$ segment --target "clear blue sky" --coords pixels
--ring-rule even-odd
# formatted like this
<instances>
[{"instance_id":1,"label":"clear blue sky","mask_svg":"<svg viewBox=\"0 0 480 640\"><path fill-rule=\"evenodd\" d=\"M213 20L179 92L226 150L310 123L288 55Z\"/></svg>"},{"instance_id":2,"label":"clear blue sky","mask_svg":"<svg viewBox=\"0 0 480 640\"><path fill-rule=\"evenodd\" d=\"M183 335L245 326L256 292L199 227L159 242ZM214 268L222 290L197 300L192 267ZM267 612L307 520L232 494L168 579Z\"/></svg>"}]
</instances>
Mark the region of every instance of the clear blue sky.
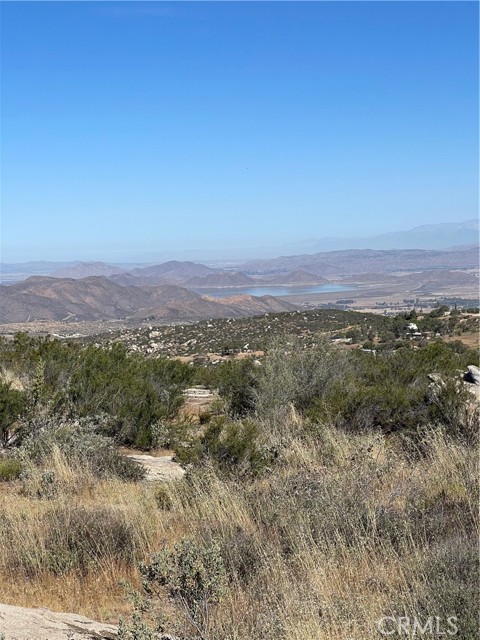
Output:
<instances>
[{"instance_id":1,"label":"clear blue sky","mask_svg":"<svg viewBox=\"0 0 480 640\"><path fill-rule=\"evenodd\" d=\"M477 216L478 180L478 3L458 2L196 2L190 3L2 2L2 259L9 262L31 259L102 259L113 261L151 257L165 250L275 245L308 238L367 235L430 223L465 220Z\"/></svg>"}]
</instances>

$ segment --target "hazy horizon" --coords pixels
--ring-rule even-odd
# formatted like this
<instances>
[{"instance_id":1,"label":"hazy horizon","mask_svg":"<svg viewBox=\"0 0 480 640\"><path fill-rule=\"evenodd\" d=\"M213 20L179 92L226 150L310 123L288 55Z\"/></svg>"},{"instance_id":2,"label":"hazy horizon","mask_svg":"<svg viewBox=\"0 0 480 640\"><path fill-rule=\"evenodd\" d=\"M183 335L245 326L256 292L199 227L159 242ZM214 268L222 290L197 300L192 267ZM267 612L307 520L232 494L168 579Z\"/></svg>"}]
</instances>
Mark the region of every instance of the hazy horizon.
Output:
<instances>
[{"instance_id":1,"label":"hazy horizon","mask_svg":"<svg viewBox=\"0 0 480 640\"><path fill-rule=\"evenodd\" d=\"M141 2L37 3L2 3L2 262L88 260L119 262L206 255L237 258L242 250L258 251L326 238L362 238L434 223L461 222L478 216L478 7L476 3L429 2L253 3Z\"/></svg>"},{"instance_id":2,"label":"hazy horizon","mask_svg":"<svg viewBox=\"0 0 480 640\"><path fill-rule=\"evenodd\" d=\"M449 229L453 223L422 226L376 236L361 236L357 238L337 237L318 239L306 239L298 243L289 243L285 245L260 247L239 247L228 250L217 249L211 250L197 248L158 252L151 255L147 253L110 260L101 256L91 259L83 255L70 257L64 260L51 260L47 257L14 261L0 261L2 265L50 262L60 264L85 262L89 263L102 262L121 266L154 264L169 261L188 261L227 265L228 263L237 264L252 259L267 259L284 255L307 254L358 249L400 250L409 248L446 250L466 246L474 246L479 244L479 223L475 219L458 223L466 228L465 242L460 241L455 243L453 235L449 236ZM418 246L400 246L399 241L388 244L389 236L398 239L412 237L425 238L425 243L418 242ZM429 247L428 242L439 238L435 230L441 231L439 240L443 238L445 246ZM468 241L467 236L471 238L472 242Z\"/></svg>"}]
</instances>

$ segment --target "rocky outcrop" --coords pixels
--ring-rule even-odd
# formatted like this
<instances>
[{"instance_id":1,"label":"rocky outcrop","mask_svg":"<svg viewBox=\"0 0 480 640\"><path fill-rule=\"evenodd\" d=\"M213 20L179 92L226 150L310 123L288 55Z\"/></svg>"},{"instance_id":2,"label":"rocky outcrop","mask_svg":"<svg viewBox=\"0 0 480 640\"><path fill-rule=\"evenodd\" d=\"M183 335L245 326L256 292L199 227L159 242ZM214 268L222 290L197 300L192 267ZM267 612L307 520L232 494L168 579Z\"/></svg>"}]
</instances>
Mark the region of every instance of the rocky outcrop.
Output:
<instances>
[{"instance_id":1,"label":"rocky outcrop","mask_svg":"<svg viewBox=\"0 0 480 640\"><path fill-rule=\"evenodd\" d=\"M470 365L467 367L467 371L464 375L464 381L475 385L480 386L480 369L474 365Z\"/></svg>"},{"instance_id":2,"label":"rocky outcrop","mask_svg":"<svg viewBox=\"0 0 480 640\"><path fill-rule=\"evenodd\" d=\"M78 614L66 613L57 613L44 608L38 609L20 607L9 605L0 604L0 638L3 634L4 640L109 640L117 638L117 626L96 622Z\"/></svg>"},{"instance_id":3,"label":"rocky outcrop","mask_svg":"<svg viewBox=\"0 0 480 640\"><path fill-rule=\"evenodd\" d=\"M146 480L153 481L169 481L181 479L185 473L185 470L177 463L173 461L173 456L164 456L156 457L145 454L127 454L127 456L142 466L146 469Z\"/></svg>"}]
</instances>

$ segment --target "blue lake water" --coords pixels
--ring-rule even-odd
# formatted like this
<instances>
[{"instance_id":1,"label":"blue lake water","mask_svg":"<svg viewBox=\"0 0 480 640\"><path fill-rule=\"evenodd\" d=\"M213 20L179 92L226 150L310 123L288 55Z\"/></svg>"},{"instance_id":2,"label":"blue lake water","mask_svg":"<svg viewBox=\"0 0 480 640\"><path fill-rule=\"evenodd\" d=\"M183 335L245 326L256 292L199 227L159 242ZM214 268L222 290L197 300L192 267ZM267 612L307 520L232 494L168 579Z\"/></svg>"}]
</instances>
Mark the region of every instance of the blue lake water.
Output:
<instances>
[{"instance_id":1,"label":"blue lake water","mask_svg":"<svg viewBox=\"0 0 480 640\"><path fill-rule=\"evenodd\" d=\"M261 286L214 288L197 288L193 289L199 294L214 297L224 297L245 294L255 296L263 296L268 295L282 297L293 295L307 295L317 293L330 293L350 291L356 289L356 285L324 284L319 285L295 285L287 286L283 285L275 286Z\"/></svg>"}]
</instances>

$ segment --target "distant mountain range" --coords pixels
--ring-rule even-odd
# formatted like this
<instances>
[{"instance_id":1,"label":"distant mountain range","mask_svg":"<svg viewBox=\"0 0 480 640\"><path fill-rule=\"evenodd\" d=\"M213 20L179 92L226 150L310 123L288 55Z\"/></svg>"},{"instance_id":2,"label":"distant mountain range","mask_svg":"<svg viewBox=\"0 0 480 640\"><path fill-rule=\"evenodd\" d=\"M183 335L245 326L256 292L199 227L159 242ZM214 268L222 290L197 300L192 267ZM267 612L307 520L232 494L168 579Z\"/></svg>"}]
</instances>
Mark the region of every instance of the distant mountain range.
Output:
<instances>
[{"instance_id":1,"label":"distant mountain range","mask_svg":"<svg viewBox=\"0 0 480 640\"><path fill-rule=\"evenodd\" d=\"M256 282L254 279L242 273L237 272L219 271L221 272L211 273L207 275L192 277L185 282L185 286L196 287L238 287L255 286Z\"/></svg>"},{"instance_id":2,"label":"distant mountain range","mask_svg":"<svg viewBox=\"0 0 480 640\"><path fill-rule=\"evenodd\" d=\"M323 284L330 281L361 284L378 283L401 285L408 291L436 292L448 288L467 286L475 290L479 282L475 276L457 270L478 269L479 256L477 247L447 251L427 250L349 250L287 256L266 260L248 262L236 270L222 270L188 261L174 261L146 267L135 267L129 272L122 272L122 268L98 262L68 265L56 271L57 277L36 276L8 285L0 285L0 323L27 322L37 320L59 320L152 319L172 321L244 316L291 310L297 308L286 301L271 296L236 295L220 299L201 295L202 290L225 287L242 289L266 286Z\"/></svg>"},{"instance_id":3,"label":"distant mountain range","mask_svg":"<svg viewBox=\"0 0 480 640\"><path fill-rule=\"evenodd\" d=\"M205 297L200 292L215 288L248 289L265 286L312 285L331 282L366 285L382 283L391 286L404 286L406 291L433 292L465 286L475 290L478 280L472 275L458 270L479 269L479 255L477 246L459 246L448 249L402 248L376 249L374 245L413 247L417 245L461 245L478 243L478 223L472 220L468 222L422 226L405 232L380 235L368 240L369 248L359 248L301 253L219 267L188 261L173 260L155 265L119 264L80 261L68 263L43 262L1 265L2 281L8 283L0 285L0 323L26 322L36 320L72 320L139 319L148 318L167 321L196 320L220 317L237 317L296 309L289 302L270 296L237 295L223 298ZM327 240L310 246L323 246ZM40 273L28 278L29 272Z\"/></svg>"},{"instance_id":4,"label":"distant mountain range","mask_svg":"<svg viewBox=\"0 0 480 640\"><path fill-rule=\"evenodd\" d=\"M279 258L277 256L289 256L364 249L385 250L421 249L426 250L463 250L479 245L479 222L475 219L460 222L422 225L409 230L355 238L325 238L306 240L276 247L226 249L219 247L214 249L180 250L176 252L177 256L188 256L189 260L165 260L169 255L165 252L158 253L163 259L152 260L152 256L145 256L142 264L113 263L72 261L68 262L36 261L20 263L0 263L0 281L4 283L17 281L33 275L52 275L56 277L67 277L80 278L98 275L109 276L130 273L141 279L142 284L160 284L164 282L185 282L190 278L202 277L223 269L242 271L239 265L248 261ZM208 266L202 264L202 272L198 267L198 261L207 262ZM217 261L218 268L213 268L213 261Z\"/></svg>"},{"instance_id":5,"label":"distant mountain range","mask_svg":"<svg viewBox=\"0 0 480 640\"><path fill-rule=\"evenodd\" d=\"M54 270L50 275L57 278L70 278L79 279L94 276L109 276L124 273L124 269L101 262L78 262L78 263Z\"/></svg>"},{"instance_id":6,"label":"distant mountain range","mask_svg":"<svg viewBox=\"0 0 480 640\"><path fill-rule=\"evenodd\" d=\"M300 269L298 269L285 273L281 273L276 275L265 277L261 280L266 284L277 285L299 285L320 284L329 283L327 279L320 275Z\"/></svg>"},{"instance_id":7,"label":"distant mountain range","mask_svg":"<svg viewBox=\"0 0 480 640\"><path fill-rule=\"evenodd\" d=\"M417 249L387 250L357 249L285 256L269 259L250 261L229 270L216 268L188 261L175 261L144 267L136 267L128 271L119 267L100 262L81 262L52 271L51 277L79 279L100 276L105 277L122 286L158 286L174 284L196 289L215 287L246 287L264 285L318 284L350 275L369 273L382 274L409 270L456 269L479 268L479 255L477 246L447 250L421 250Z\"/></svg>"},{"instance_id":8,"label":"distant mountain range","mask_svg":"<svg viewBox=\"0 0 480 640\"><path fill-rule=\"evenodd\" d=\"M245 295L219 300L202 296L190 290L174 285L155 287L132 286L128 285L122 286L105 277L97 276L80 279L34 276L13 285L0 285L0 323L13 323L45 320L54 321L88 321L124 318L170 320L197 320L224 317L240 317L275 312L293 310L295 306L271 296L256 297Z\"/></svg>"},{"instance_id":9,"label":"distant mountain range","mask_svg":"<svg viewBox=\"0 0 480 640\"><path fill-rule=\"evenodd\" d=\"M300 270L330 278L337 278L348 275L371 273L383 274L409 270L456 269L479 268L479 253L477 247L447 251L421 250L416 249L406 250L350 250L326 252L288 256L265 260L251 261L241 266L240 270L250 275L265 275Z\"/></svg>"},{"instance_id":10,"label":"distant mountain range","mask_svg":"<svg viewBox=\"0 0 480 640\"><path fill-rule=\"evenodd\" d=\"M405 231L391 232L368 237L350 238L326 238L289 244L282 247L282 253L312 253L353 249L376 249L380 250L397 249L419 249L442 250L458 247L479 245L479 220L473 219L458 223L442 223L418 226Z\"/></svg>"},{"instance_id":11,"label":"distant mountain range","mask_svg":"<svg viewBox=\"0 0 480 640\"><path fill-rule=\"evenodd\" d=\"M196 289L222 287L253 287L261 285L276 285L319 284L328 281L320 275L300 270L295 270L290 273L271 276L264 278L253 278L241 272L216 269L200 264L187 261L170 261L158 265L154 265L142 268L138 267L134 268L130 271L126 271L121 268L101 262L79 262L53 271L49 277L64 279L81 279L100 276L105 277L122 286L160 286L174 284Z\"/></svg>"},{"instance_id":12,"label":"distant mountain range","mask_svg":"<svg viewBox=\"0 0 480 640\"><path fill-rule=\"evenodd\" d=\"M217 270L204 265L195 263L188 261L178 261L174 260L160 264L141 268L136 268L131 271L131 274L136 277L142 277L159 278L172 283L183 283L194 277L200 277L215 273Z\"/></svg>"}]
</instances>

